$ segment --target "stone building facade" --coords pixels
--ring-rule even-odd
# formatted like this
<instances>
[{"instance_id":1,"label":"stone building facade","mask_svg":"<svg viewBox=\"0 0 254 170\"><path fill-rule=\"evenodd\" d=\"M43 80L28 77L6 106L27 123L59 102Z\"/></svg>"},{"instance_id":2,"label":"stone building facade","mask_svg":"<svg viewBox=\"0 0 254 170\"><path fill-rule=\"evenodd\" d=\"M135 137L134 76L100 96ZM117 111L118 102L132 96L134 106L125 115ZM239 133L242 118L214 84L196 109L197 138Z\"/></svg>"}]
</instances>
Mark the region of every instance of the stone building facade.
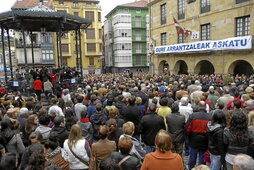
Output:
<instances>
[{"instance_id":1,"label":"stone building facade","mask_svg":"<svg viewBox=\"0 0 254 170\"><path fill-rule=\"evenodd\" d=\"M184 73L208 74L219 73L244 74L248 75L253 73L254 63L254 53L252 45L252 36L254 33L253 17L254 11L253 9L254 5L254 0L230 0L222 1L200 0L150 0L148 4L151 16L150 20L151 26L151 43L153 48L151 49L150 54L151 69L153 73L160 73L166 70L173 74ZM238 38L245 37L249 38L249 48L241 48L234 46L225 49L219 48L213 48L190 50L176 50L164 52L156 52L156 49L162 47L168 47L172 46L197 44L204 42L219 42L229 38L236 42L237 42ZM173 20L173 16L178 21L179 25L186 29L190 30L193 33L187 37L182 34L177 34L176 28Z\"/></svg>"}]
</instances>

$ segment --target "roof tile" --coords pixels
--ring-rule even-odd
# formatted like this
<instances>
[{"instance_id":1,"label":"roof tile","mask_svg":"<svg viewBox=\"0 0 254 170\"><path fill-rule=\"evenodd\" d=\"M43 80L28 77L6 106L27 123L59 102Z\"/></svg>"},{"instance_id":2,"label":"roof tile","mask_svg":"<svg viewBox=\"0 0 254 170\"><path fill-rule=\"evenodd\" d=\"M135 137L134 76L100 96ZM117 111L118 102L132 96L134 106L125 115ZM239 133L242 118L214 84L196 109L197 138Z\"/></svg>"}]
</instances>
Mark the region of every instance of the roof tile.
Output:
<instances>
[{"instance_id":1,"label":"roof tile","mask_svg":"<svg viewBox=\"0 0 254 170\"><path fill-rule=\"evenodd\" d=\"M37 6L39 4L40 0L23 0L21 1L16 1L12 7L12 9L23 8L31 8ZM52 8L52 0L48 0L47 2L44 2L44 5L50 8Z\"/></svg>"}]
</instances>

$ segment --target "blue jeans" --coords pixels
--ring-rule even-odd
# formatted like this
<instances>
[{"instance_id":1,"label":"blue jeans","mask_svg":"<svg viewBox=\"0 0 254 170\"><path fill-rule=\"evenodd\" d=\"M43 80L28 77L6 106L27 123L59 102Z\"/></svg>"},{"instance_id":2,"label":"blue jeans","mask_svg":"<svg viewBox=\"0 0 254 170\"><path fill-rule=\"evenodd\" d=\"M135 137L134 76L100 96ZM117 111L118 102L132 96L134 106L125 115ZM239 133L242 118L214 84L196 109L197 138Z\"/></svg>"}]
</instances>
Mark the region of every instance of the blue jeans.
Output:
<instances>
[{"instance_id":1,"label":"blue jeans","mask_svg":"<svg viewBox=\"0 0 254 170\"><path fill-rule=\"evenodd\" d=\"M201 164L205 164L204 159L204 151L199 151L201 150L195 149L190 147L190 154L189 158L188 165L189 170L191 170L196 165L197 155L199 155L199 165Z\"/></svg>"},{"instance_id":2,"label":"blue jeans","mask_svg":"<svg viewBox=\"0 0 254 170\"><path fill-rule=\"evenodd\" d=\"M154 152L156 148L155 146L150 146L145 144L145 148L146 154L151 153L149 152Z\"/></svg>"},{"instance_id":3,"label":"blue jeans","mask_svg":"<svg viewBox=\"0 0 254 170\"><path fill-rule=\"evenodd\" d=\"M211 170L220 170L221 166L221 156L219 155L214 155L210 153L210 155L211 165L210 163Z\"/></svg>"}]
</instances>

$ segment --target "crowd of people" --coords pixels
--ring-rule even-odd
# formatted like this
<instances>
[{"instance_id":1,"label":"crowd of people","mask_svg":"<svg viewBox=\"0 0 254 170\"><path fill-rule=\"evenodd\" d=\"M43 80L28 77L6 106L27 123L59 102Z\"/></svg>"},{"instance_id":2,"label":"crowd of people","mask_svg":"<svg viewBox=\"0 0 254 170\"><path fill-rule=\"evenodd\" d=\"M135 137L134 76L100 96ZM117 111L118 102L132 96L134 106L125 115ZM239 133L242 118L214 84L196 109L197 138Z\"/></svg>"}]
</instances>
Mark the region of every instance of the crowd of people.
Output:
<instances>
[{"instance_id":1,"label":"crowd of people","mask_svg":"<svg viewBox=\"0 0 254 170\"><path fill-rule=\"evenodd\" d=\"M179 170L190 169L199 170L218 170L222 169L231 170L254 170L254 77L223 75L152 75L144 72L134 73L105 74L95 75L85 75L81 83L71 86L63 80L72 79L75 75L68 74L66 70L60 70L51 73L42 69L31 73L30 81L35 93L25 97L18 91L9 93L7 89L1 89L0 121L1 125L0 134L0 169L40 170L47 169L79 170L83 169L98 170ZM45 96L48 106L43 106L41 96Z\"/></svg>"}]
</instances>

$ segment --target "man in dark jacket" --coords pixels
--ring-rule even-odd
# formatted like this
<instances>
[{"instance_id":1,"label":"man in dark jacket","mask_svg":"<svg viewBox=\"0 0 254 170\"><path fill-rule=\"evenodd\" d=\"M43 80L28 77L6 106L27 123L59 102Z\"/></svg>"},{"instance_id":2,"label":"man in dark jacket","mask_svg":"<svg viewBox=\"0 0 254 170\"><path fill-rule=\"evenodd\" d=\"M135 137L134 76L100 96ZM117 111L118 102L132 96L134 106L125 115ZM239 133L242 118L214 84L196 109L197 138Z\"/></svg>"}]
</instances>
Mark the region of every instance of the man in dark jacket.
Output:
<instances>
[{"instance_id":1,"label":"man in dark jacket","mask_svg":"<svg viewBox=\"0 0 254 170\"><path fill-rule=\"evenodd\" d=\"M166 116L166 122L168 127L168 131L173 140L173 150L177 153L182 156L184 139L185 139L185 116L180 114L179 112L179 108L178 104L174 103L173 103L171 107L172 111L172 113Z\"/></svg>"},{"instance_id":2,"label":"man in dark jacket","mask_svg":"<svg viewBox=\"0 0 254 170\"><path fill-rule=\"evenodd\" d=\"M162 129L166 129L164 121L162 117L156 114L156 104L152 103L149 107L150 113L146 114L141 120L141 131L142 139L145 144L145 148L147 154L148 153L155 151L155 137L158 132Z\"/></svg>"},{"instance_id":3,"label":"man in dark jacket","mask_svg":"<svg viewBox=\"0 0 254 170\"><path fill-rule=\"evenodd\" d=\"M186 127L187 127L187 135L189 136L190 144L190 155L188 165L189 169L191 169L195 166L197 157L197 154L199 154L199 165L201 164L205 164L204 159L204 153L208 148L208 139L207 124L211 119L211 114L206 113L206 104L204 101L200 101L198 107L198 112L196 112L190 115L189 119L188 119Z\"/></svg>"},{"instance_id":4,"label":"man in dark jacket","mask_svg":"<svg viewBox=\"0 0 254 170\"><path fill-rule=\"evenodd\" d=\"M135 100L136 100L135 96L133 96L129 97L129 101L128 99L129 104L128 106L124 107L122 112L124 121L126 122L130 121L134 123L135 127L135 131L134 132L133 137L139 140L140 130L140 124L141 114L140 109L136 106L135 105Z\"/></svg>"},{"instance_id":5,"label":"man in dark jacket","mask_svg":"<svg viewBox=\"0 0 254 170\"><path fill-rule=\"evenodd\" d=\"M64 122L64 118L62 116L58 116L54 118L54 126L51 130L51 134L52 132L56 132L58 134L58 138L59 146L63 148L63 144L66 139L68 138L69 134L70 133L66 130Z\"/></svg>"}]
</instances>

